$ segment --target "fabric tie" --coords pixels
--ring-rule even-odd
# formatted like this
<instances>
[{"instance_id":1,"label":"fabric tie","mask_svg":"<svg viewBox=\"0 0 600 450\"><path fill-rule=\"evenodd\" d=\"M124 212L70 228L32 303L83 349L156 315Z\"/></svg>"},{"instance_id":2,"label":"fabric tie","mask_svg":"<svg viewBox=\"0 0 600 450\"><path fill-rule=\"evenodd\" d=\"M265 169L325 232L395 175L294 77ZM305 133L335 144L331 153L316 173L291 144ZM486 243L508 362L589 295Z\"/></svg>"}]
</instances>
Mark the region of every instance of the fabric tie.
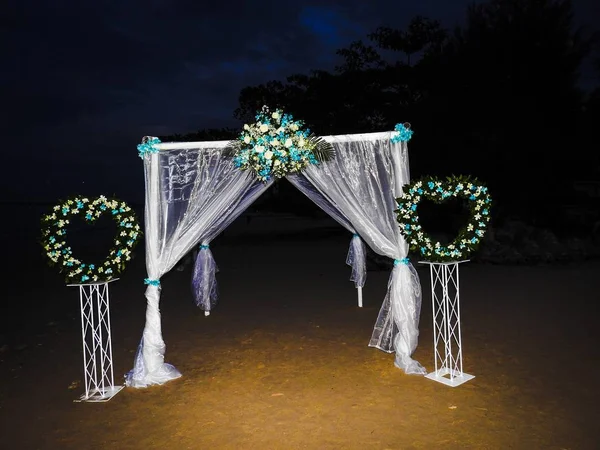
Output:
<instances>
[{"instance_id":1,"label":"fabric tie","mask_svg":"<svg viewBox=\"0 0 600 450\"><path fill-rule=\"evenodd\" d=\"M209 249L209 245L207 244L203 244L201 245L200 246L200 250L205 250Z\"/></svg>"},{"instance_id":2,"label":"fabric tie","mask_svg":"<svg viewBox=\"0 0 600 450\"><path fill-rule=\"evenodd\" d=\"M148 285L156 286L160 286L160 282L159 280L155 280L147 278L144 281L145 284Z\"/></svg>"},{"instance_id":3,"label":"fabric tie","mask_svg":"<svg viewBox=\"0 0 600 450\"><path fill-rule=\"evenodd\" d=\"M400 260L395 259L394 262L394 266L396 266L400 264L403 264L408 265L410 261L409 260L408 258L404 258Z\"/></svg>"}]
</instances>

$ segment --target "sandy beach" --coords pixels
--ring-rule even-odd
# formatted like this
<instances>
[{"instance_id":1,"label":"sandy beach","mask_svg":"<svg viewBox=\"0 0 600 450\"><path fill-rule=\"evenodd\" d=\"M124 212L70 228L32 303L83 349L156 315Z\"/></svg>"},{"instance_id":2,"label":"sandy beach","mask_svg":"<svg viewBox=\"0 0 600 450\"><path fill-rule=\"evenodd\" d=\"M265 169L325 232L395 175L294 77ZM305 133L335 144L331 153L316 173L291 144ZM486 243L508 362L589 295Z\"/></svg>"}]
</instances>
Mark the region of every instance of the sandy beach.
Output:
<instances>
[{"instance_id":1,"label":"sandy beach","mask_svg":"<svg viewBox=\"0 0 600 450\"><path fill-rule=\"evenodd\" d=\"M364 291L365 308L358 308L349 268L345 263L350 235L329 220L290 219L238 221L211 245L219 270L220 303L209 318L193 304L190 288L191 266L163 277L161 307L167 360L184 374L179 380L146 389L125 388L108 403L73 403L83 390L80 319L77 289L65 287L58 273L45 265L33 243L25 267L12 263L3 284L0 353L0 448L17 449L516 449L597 449L600 444L600 393L597 382L600 365L598 311L600 262L530 267L465 264L461 271L461 305L465 371L477 377L454 389L418 376L407 376L393 366L393 356L367 346L386 289L389 271L370 271ZM117 384L131 367L145 321L143 246L120 280L111 285L113 356ZM419 267L423 292L419 347L413 356L429 370L433 369L431 300L428 268Z\"/></svg>"}]
</instances>

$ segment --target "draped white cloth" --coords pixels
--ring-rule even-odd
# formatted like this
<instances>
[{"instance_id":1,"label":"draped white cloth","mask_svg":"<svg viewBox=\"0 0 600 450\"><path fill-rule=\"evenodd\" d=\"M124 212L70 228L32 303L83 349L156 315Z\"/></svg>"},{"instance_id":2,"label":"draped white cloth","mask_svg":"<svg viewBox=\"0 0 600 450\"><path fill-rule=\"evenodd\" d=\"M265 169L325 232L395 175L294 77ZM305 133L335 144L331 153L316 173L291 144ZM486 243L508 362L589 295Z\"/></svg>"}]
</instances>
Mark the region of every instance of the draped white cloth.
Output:
<instances>
[{"instance_id":1,"label":"draped white cloth","mask_svg":"<svg viewBox=\"0 0 600 450\"><path fill-rule=\"evenodd\" d=\"M197 148L168 152L157 152L144 158L146 185L145 230L147 272L149 280L158 281L166 273L199 242L207 244L224 228L228 225L271 185L256 181L249 173L235 168L232 160L222 156L223 142L205 143ZM146 290L147 305L145 329L134 362L134 367L126 376L126 385L139 388L155 384L161 384L181 376L175 367L164 362L165 346L162 336L159 306L161 287L150 284ZM199 253L211 252L207 248Z\"/></svg>"},{"instance_id":2,"label":"draped white cloth","mask_svg":"<svg viewBox=\"0 0 600 450\"><path fill-rule=\"evenodd\" d=\"M126 385L139 388L164 383L181 375L175 367L164 362L165 346L162 336L160 310L160 286L157 281L197 244L203 244L196 267L208 267L196 274L200 287L199 306L210 311L214 295L216 265L207 245L271 185L256 181L250 173L235 168L232 160L221 155L228 142L219 142L158 144L159 152L144 156L146 183L146 259L148 278L158 285L150 284L146 290L147 306L146 323L132 370L126 376ZM364 242L376 252L396 260L388 285L388 289L369 345L387 352L396 352L395 364L407 373L426 374L425 369L411 357L417 345L421 297L419 280L415 270L406 259L408 248L400 233L395 217L396 197L400 196L402 185L409 182L407 150L405 144L391 142L392 132L358 135L325 137L336 148L337 156L334 160L307 168L304 172L287 178L343 226L354 234L347 260L353 267L352 279L357 286L362 286L366 277Z\"/></svg>"},{"instance_id":3,"label":"draped white cloth","mask_svg":"<svg viewBox=\"0 0 600 450\"><path fill-rule=\"evenodd\" d=\"M375 133L366 135L336 136L326 138L335 148L337 155L333 160L316 166L308 166L299 177L305 177L351 225L366 243L377 253L396 260L391 274L386 295L369 345L387 352L396 352L395 365L409 374L426 374L426 370L411 357L418 343L418 326L421 307L421 289L417 273L407 259L408 247L399 230L394 211L397 207L396 197L402 196L402 186L409 182L407 147L405 143L391 143L391 133Z\"/></svg>"}]
</instances>

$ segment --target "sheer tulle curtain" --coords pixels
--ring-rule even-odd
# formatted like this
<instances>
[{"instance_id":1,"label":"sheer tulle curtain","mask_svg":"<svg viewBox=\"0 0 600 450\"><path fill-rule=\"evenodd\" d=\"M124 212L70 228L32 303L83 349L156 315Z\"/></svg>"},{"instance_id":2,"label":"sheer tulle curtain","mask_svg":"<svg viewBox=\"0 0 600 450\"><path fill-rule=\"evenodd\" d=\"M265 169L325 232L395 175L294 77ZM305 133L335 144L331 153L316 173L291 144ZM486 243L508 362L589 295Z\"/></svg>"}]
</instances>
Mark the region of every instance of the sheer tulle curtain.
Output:
<instances>
[{"instance_id":1,"label":"sheer tulle curtain","mask_svg":"<svg viewBox=\"0 0 600 450\"><path fill-rule=\"evenodd\" d=\"M316 188L319 192L376 253L395 259L395 263L388 284L388 289L369 345L387 352L396 352L395 364L408 374L426 374L425 369L411 357L418 343L418 325L421 306L421 290L417 273L407 259L408 248L400 233L395 217L396 197L401 195L401 185L408 183L406 144L391 143L391 133L374 133L374 134L326 137L337 150L337 157L332 161L307 168L301 175Z\"/></svg>"},{"instance_id":2,"label":"sheer tulle curtain","mask_svg":"<svg viewBox=\"0 0 600 450\"><path fill-rule=\"evenodd\" d=\"M126 385L136 387L143 387L154 384L162 384L181 375L175 367L164 362L165 346L162 336L159 305L161 288L159 281L162 276L173 268L178 261L199 243L206 244L200 254L214 262L207 245L218 233L230 223L269 186L256 181L250 174L235 168L231 159L221 156L227 142L215 142L194 149L174 150L165 150L146 156L144 160L146 188L145 226L146 260L149 284L146 290L147 305L145 329L134 362L134 368L126 375Z\"/></svg>"}]
</instances>

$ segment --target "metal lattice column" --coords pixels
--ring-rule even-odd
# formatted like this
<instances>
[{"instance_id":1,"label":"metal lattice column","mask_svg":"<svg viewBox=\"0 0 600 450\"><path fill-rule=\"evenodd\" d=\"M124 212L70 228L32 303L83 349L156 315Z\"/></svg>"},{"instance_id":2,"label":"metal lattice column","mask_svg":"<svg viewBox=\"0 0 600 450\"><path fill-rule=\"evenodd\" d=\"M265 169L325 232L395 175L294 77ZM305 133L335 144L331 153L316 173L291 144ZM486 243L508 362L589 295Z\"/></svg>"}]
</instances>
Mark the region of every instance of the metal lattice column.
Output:
<instances>
[{"instance_id":1,"label":"metal lattice column","mask_svg":"<svg viewBox=\"0 0 600 450\"><path fill-rule=\"evenodd\" d=\"M474 376L463 372L462 342L461 337L460 314L459 265L469 260L445 263L421 262L430 266L432 297L432 305L433 327L435 370L425 377L452 387L458 386L474 378Z\"/></svg>"},{"instance_id":2,"label":"metal lattice column","mask_svg":"<svg viewBox=\"0 0 600 450\"><path fill-rule=\"evenodd\" d=\"M107 282L83 284L71 284L67 286L79 286L81 317L83 361L85 393L76 401L97 402L104 402L108 401L121 390L124 386L114 386L114 374L113 370L109 294L109 283L118 280L114 279Z\"/></svg>"}]
</instances>

